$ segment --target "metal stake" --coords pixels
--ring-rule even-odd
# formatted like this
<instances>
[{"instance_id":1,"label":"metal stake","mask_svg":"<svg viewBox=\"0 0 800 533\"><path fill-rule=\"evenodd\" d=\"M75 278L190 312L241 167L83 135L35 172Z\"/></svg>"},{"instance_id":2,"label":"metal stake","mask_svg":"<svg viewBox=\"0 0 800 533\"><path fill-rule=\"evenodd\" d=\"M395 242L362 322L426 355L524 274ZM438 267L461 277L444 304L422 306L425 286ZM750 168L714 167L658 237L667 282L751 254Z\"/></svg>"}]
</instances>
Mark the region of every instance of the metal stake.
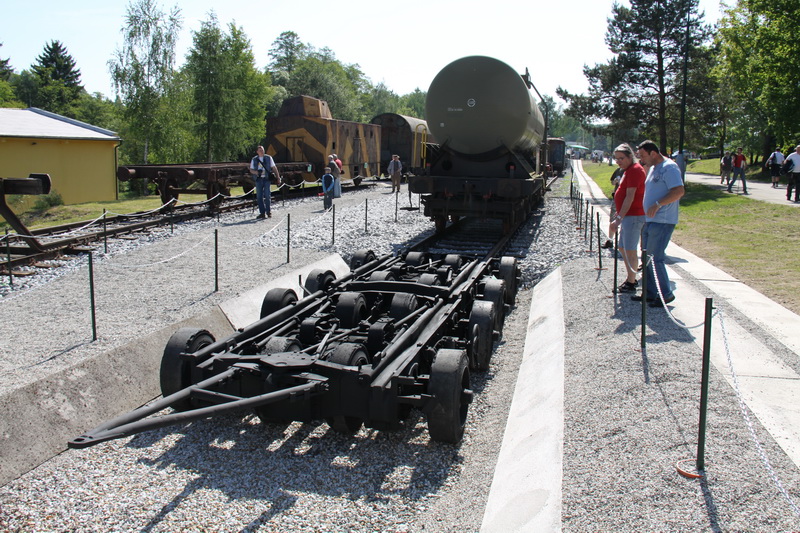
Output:
<instances>
[{"instance_id":1,"label":"metal stake","mask_svg":"<svg viewBox=\"0 0 800 533\"><path fill-rule=\"evenodd\" d=\"M107 240L107 211L104 207L103 212L103 221L104 243L104 253L106 254L108 253Z\"/></svg>"},{"instance_id":2,"label":"metal stake","mask_svg":"<svg viewBox=\"0 0 800 533\"><path fill-rule=\"evenodd\" d=\"M368 234L368 199L369 198L365 199L365 206L364 225L364 232Z\"/></svg>"},{"instance_id":3,"label":"metal stake","mask_svg":"<svg viewBox=\"0 0 800 533\"><path fill-rule=\"evenodd\" d=\"M11 262L10 240L9 235L9 230L7 227L5 231L7 254L7 267L9 279L10 286L14 287L13 286L13 276Z\"/></svg>"},{"instance_id":4,"label":"metal stake","mask_svg":"<svg viewBox=\"0 0 800 533\"><path fill-rule=\"evenodd\" d=\"M94 288L93 261L93 252L90 251L88 259L89 271L90 295L91 318L92 326L92 340L97 341L96 314L95 290Z\"/></svg>"},{"instance_id":5,"label":"metal stake","mask_svg":"<svg viewBox=\"0 0 800 533\"><path fill-rule=\"evenodd\" d=\"M218 258L219 260L218 239L218 229L215 229L215 243L214 250L215 286L214 292L219 292L219 263Z\"/></svg>"},{"instance_id":6,"label":"metal stake","mask_svg":"<svg viewBox=\"0 0 800 533\"><path fill-rule=\"evenodd\" d=\"M696 468L699 472L704 470L704 456L706 435L706 419L708 400L710 361L711 333L711 325L713 305L713 298L706 298L703 352L700 410L699 427L697 459L696 462Z\"/></svg>"},{"instance_id":7,"label":"metal stake","mask_svg":"<svg viewBox=\"0 0 800 533\"><path fill-rule=\"evenodd\" d=\"M290 261L290 235L291 219L291 215L289 212L287 215L287 241L286 262L289 263Z\"/></svg>"},{"instance_id":8,"label":"metal stake","mask_svg":"<svg viewBox=\"0 0 800 533\"><path fill-rule=\"evenodd\" d=\"M331 244L334 245L335 243L335 232L336 212L336 208L335 204L333 205L332 206L332 240Z\"/></svg>"}]
</instances>

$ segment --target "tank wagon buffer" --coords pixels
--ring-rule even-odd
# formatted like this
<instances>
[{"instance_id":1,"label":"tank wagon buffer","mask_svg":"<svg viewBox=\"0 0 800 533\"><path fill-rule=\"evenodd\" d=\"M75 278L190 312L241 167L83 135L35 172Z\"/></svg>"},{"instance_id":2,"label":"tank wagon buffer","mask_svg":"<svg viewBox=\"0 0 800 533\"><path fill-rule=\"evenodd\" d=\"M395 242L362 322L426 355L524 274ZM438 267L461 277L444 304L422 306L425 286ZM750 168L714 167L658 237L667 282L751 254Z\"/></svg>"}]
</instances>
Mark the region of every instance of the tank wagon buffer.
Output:
<instances>
[{"instance_id":1,"label":"tank wagon buffer","mask_svg":"<svg viewBox=\"0 0 800 533\"><path fill-rule=\"evenodd\" d=\"M432 218L438 230L443 230L448 219L454 220L464 216L475 216L502 220L507 229L524 220L544 194L545 180L537 165L543 158L538 157L545 134L545 121L529 89L533 87L527 75L520 75L503 62L485 56L469 56L454 61L439 72L430 85L426 101L426 120L431 132L441 145L431 162L429 175L409 177L410 191L423 195L424 214Z\"/></svg>"},{"instance_id":2,"label":"tank wagon buffer","mask_svg":"<svg viewBox=\"0 0 800 533\"><path fill-rule=\"evenodd\" d=\"M264 423L326 420L335 432L354 433L363 425L380 430L398 429L415 408L426 414L430 436L432 440L455 443L461 440L473 393L470 387L470 371L488 369L494 340L500 335L507 306L514 304L519 274L515 257L471 258L454 254L438 256L422 252L376 257L372 251L358 251L351 260L351 272L337 280L331 271L313 270L305 280L301 299L292 288L271 288L264 297L259 320L224 339L217 340L206 330L183 327L173 334L166 345L160 367L160 381L163 397L106 423L68 442L70 448L82 448L160 427L187 422L234 411L254 410ZM171 406L173 412L158 413Z\"/></svg>"}]
</instances>

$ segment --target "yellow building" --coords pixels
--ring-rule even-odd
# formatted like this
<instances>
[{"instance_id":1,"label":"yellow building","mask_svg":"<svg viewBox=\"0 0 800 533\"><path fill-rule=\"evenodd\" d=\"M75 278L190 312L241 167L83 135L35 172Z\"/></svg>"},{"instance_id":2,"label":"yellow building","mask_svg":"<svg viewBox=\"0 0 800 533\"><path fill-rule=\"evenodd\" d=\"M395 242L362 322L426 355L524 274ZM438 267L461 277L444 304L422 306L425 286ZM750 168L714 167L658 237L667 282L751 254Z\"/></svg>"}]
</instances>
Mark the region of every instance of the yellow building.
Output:
<instances>
[{"instance_id":1,"label":"yellow building","mask_svg":"<svg viewBox=\"0 0 800 533\"><path fill-rule=\"evenodd\" d=\"M33 173L45 173L50 175L52 184L51 192L59 193L65 204L74 204L95 201L108 201L117 199L116 171L117 161L117 148L122 140L116 133L72 119L36 108L20 109L0 109L0 178L24 178Z\"/></svg>"}]
</instances>

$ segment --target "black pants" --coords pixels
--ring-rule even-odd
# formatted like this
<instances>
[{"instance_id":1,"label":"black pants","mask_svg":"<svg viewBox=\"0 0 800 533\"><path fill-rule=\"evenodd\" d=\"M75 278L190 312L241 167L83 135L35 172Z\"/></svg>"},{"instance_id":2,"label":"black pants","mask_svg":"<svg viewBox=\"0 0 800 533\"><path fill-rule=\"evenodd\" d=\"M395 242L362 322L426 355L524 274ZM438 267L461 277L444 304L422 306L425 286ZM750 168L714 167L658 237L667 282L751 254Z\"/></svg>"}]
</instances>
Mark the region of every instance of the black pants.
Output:
<instances>
[{"instance_id":1,"label":"black pants","mask_svg":"<svg viewBox=\"0 0 800 533\"><path fill-rule=\"evenodd\" d=\"M800 173L792 173L787 176L789 177L786 198L787 196L787 200L791 200L792 189L794 189L794 201L796 202L800 201Z\"/></svg>"}]
</instances>

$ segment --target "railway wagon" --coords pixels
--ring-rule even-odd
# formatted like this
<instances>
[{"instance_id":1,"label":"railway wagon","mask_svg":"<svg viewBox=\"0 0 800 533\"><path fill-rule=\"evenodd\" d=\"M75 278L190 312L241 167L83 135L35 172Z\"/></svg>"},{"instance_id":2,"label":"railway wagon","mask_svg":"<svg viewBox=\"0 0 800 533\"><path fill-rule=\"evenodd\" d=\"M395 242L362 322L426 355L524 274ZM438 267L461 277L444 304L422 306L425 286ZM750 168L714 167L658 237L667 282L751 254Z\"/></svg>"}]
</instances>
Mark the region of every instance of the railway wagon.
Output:
<instances>
[{"instance_id":1,"label":"railway wagon","mask_svg":"<svg viewBox=\"0 0 800 533\"><path fill-rule=\"evenodd\" d=\"M428 147L437 142L430 132L426 121L418 118L392 113L383 113L372 118L371 123L379 125L381 129L380 162L380 173L388 173L387 168L393 154L399 155L405 174L422 174L425 170L427 161L432 154Z\"/></svg>"},{"instance_id":2,"label":"railway wagon","mask_svg":"<svg viewBox=\"0 0 800 533\"><path fill-rule=\"evenodd\" d=\"M290 185L298 185L303 181L314 182L321 178L328 163L328 156L335 153L343 163L342 181L352 180L357 186L363 177L379 174L381 131L380 126L334 119L326 101L308 96L298 96L284 100L277 117L267 119L265 150L273 159Z\"/></svg>"},{"instance_id":3,"label":"railway wagon","mask_svg":"<svg viewBox=\"0 0 800 533\"><path fill-rule=\"evenodd\" d=\"M547 141L548 149L548 161L553 175L560 176L565 172L569 164L566 151L566 141L562 138L549 137Z\"/></svg>"},{"instance_id":4,"label":"railway wagon","mask_svg":"<svg viewBox=\"0 0 800 533\"><path fill-rule=\"evenodd\" d=\"M440 143L440 148L431 163L430 175L409 177L410 191L423 195L424 213L434 221L438 230L444 230L447 220L467 216L501 219L507 228L525 219L544 193L544 177L536 169L545 130L544 120L530 91L532 85L527 75L521 75L505 63L493 58L482 56L468 56L449 63L432 81L426 98L426 119L432 133Z\"/></svg>"}]
</instances>

